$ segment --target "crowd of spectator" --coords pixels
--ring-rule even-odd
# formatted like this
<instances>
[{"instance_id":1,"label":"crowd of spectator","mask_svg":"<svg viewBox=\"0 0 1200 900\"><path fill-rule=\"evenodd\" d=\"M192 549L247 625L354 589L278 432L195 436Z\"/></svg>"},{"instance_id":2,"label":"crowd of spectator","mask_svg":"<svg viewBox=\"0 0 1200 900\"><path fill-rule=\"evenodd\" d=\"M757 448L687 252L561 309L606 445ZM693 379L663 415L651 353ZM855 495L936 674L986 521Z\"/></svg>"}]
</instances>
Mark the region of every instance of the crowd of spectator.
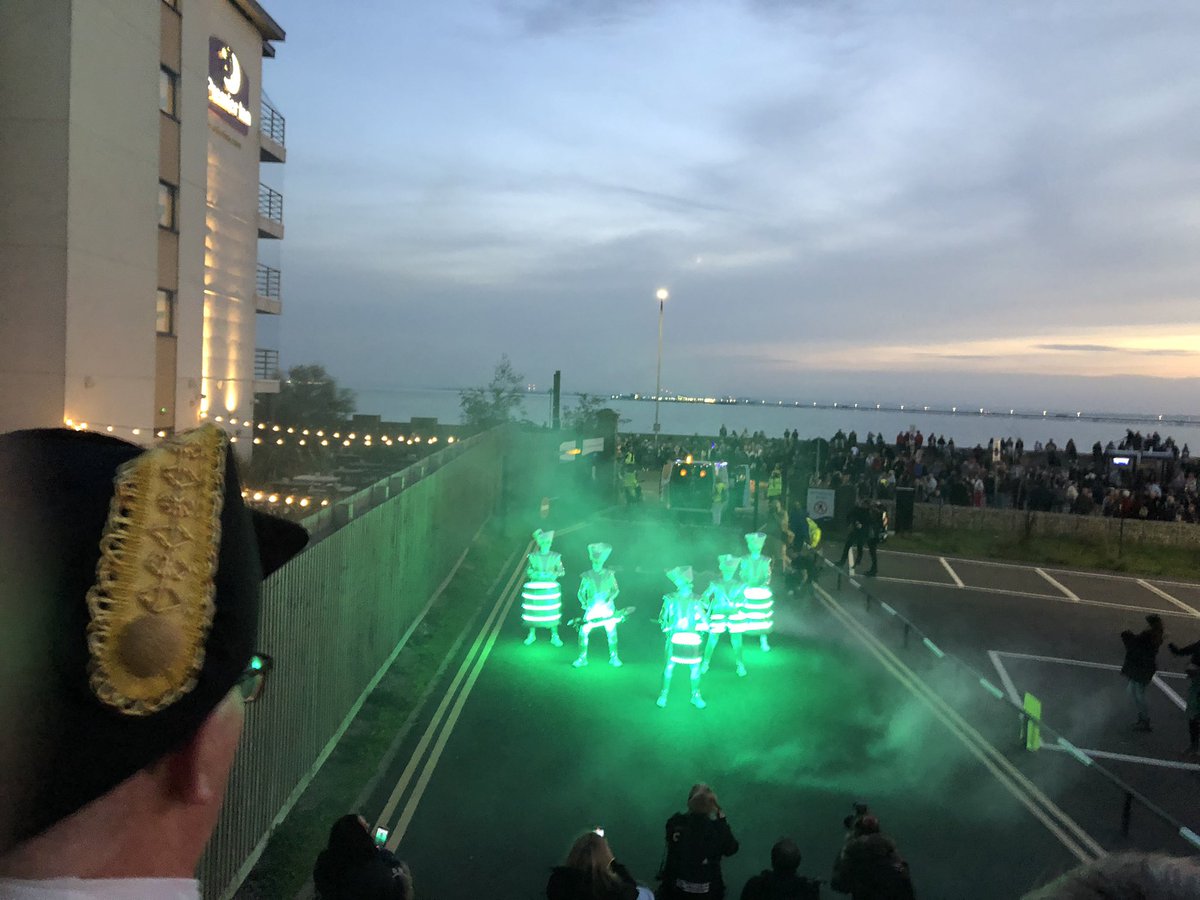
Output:
<instances>
[{"instance_id":1,"label":"crowd of spectator","mask_svg":"<svg viewBox=\"0 0 1200 900\"><path fill-rule=\"evenodd\" d=\"M688 454L748 467L751 478L764 481L778 468L790 494L805 487L856 486L858 497L893 499L897 488L913 488L917 502L1119 517L1172 522L1200 523L1200 459L1193 459L1187 444L1180 446L1171 438L1128 430L1125 435L1104 445L1097 441L1086 454L1079 452L1073 439L1060 446L1053 440L1027 447L1021 438L1004 438L994 445L959 446L945 434L902 432L889 441L882 434L868 433L865 438L839 430L829 439L802 440L794 429L775 439L761 432L736 434L723 431L716 436L654 443L648 436L626 436L621 453L632 453L639 466L659 466Z\"/></svg>"}]
</instances>

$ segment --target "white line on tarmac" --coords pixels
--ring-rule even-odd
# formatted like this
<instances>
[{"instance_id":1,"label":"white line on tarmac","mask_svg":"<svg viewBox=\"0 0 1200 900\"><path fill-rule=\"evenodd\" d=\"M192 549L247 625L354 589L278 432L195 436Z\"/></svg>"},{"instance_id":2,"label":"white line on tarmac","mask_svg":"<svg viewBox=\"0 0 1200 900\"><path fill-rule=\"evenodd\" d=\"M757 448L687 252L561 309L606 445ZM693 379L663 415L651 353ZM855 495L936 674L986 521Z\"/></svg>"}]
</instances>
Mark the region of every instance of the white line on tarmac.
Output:
<instances>
[{"instance_id":1,"label":"white line on tarmac","mask_svg":"<svg viewBox=\"0 0 1200 900\"><path fill-rule=\"evenodd\" d=\"M1200 612L1184 602L1179 600L1167 592L1143 579L1137 579L1138 584L1177 606L1193 616L1200 617Z\"/></svg>"},{"instance_id":2,"label":"white line on tarmac","mask_svg":"<svg viewBox=\"0 0 1200 900\"><path fill-rule=\"evenodd\" d=\"M988 593L1034 599L1102 607L1135 611L1170 616L1184 616L1189 614L1151 607L1144 607L1107 601L1090 600L1081 598L1077 601L1058 594L1043 594L1007 589L984 587L971 585L964 588L970 592ZM908 579L889 576L879 576L877 581L958 589L949 582Z\"/></svg>"},{"instance_id":3,"label":"white line on tarmac","mask_svg":"<svg viewBox=\"0 0 1200 900\"><path fill-rule=\"evenodd\" d=\"M1089 661L1043 656L1010 651L991 651L1000 656L1042 662L1070 665L1081 667L1119 671L1122 666ZM1170 678L1186 678L1186 674L1167 671L1159 671L1155 675Z\"/></svg>"},{"instance_id":4,"label":"white line on tarmac","mask_svg":"<svg viewBox=\"0 0 1200 900\"><path fill-rule=\"evenodd\" d=\"M1001 661L999 653L995 651L988 651L988 654L991 659L1000 679L1013 703L1019 706L1022 702L1021 697L1013 681L1006 668Z\"/></svg>"},{"instance_id":5,"label":"white line on tarmac","mask_svg":"<svg viewBox=\"0 0 1200 900\"><path fill-rule=\"evenodd\" d=\"M1081 752L1091 757L1129 762L1152 766L1178 769L1192 771L1200 771L1200 764L1186 763L1147 757L1143 757L1090 749L1081 749ZM1041 749L1059 752L1067 752L1066 748L1054 744L1046 743L1041 746Z\"/></svg>"},{"instance_id":6,"label":"white line on tarmac","mask_svg":"<svg viewBox=\"0 0 1200 900\"><path fill-rule=\"evenodd\" d=\"M1070 599L1075 602L1080 602L1081 598L1050 575L1043 569L1039 567L1035 567L1036 572L1052 585L1060 590Z\"/></svg>"},{"instance_id":7,"label":"white line on tarmac","mask_svg":"<svg viewBox=\"0 0 1200 900\"><path fill-rule=\"evenodd\" d=\"M1180 710L1186 710L1186 701L1176 692L1165 683L1160 677L1157 672L1152 680L1168 697Z\"/></svg>"},{"instance_id":8,"label":"white line on tarmac","mask_svg":"<svg viewBox=\"0 0 1200 900\"><path fill-rule=\"evenodd\" d=\"M957 587L962 588L965 586L962 580L950 565L945 557L938 557L941 564L950 575Z\"/></svg>"}]
</instances>

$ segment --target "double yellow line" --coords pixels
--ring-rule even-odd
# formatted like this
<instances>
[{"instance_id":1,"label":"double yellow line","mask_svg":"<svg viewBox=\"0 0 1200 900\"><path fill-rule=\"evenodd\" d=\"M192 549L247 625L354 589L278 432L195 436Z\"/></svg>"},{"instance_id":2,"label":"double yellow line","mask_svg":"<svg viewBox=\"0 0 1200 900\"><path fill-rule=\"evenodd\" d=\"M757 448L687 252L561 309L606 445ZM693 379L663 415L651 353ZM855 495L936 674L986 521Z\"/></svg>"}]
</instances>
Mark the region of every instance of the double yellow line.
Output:
<instances>
[{"instance_id":1,"label":"double yellow line","mask_svg":"<svg viewBox=\"0 0 1200 900\"><path fill-rule=\"evenodd\" d=\"M842 623L893 676L931 711L997 779L1028 810L1081 862L1085 863L1106 855L1107 851L1064 811L1048 797L960 715L830 594L818 585L814 585L816 595L833 616Z\"/></svg>"},{"instance_id":2,"label":"double yellow line","mask_svg":"<svg viewBox=\"0 0 1200 900\"><path fill-rule=\"evenodd\" d=\"M386 828L409 787L413 786L398 820L387 841L388 849L395 851L404 837L462 711L516 599L525 556L533 546L530 542L504 588L499 593L493 607L440 703L378 819L378 823Z\"/></svg>"}]
</instances>

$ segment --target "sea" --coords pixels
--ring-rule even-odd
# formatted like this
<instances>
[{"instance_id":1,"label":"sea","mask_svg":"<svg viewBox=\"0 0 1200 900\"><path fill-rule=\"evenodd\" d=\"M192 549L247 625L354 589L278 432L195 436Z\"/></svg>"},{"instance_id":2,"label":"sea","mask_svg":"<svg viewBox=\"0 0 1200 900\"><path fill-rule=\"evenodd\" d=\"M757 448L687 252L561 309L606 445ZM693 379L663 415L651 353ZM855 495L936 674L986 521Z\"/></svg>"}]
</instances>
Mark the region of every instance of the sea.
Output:
<instances>
[{"instance_id":1,"label":"sea","mask_svg":"<svg viewBox=\"0 0 1200 900\"><path fill-rule=\"evenodd\" d=\"M992 438L1021 438L1027 447L1053 440L1060 448L1071 438L1082 453L1090 449L1094 442L1120 441L1128 429L1173 437L1178 445L1188 444L1193 452L1200 452L1200 416L1178 415L1157 416L1132 413L1045 410L1024 411L932 410L877 409L866 406L803 406L784 401L765 400L733 404L660 402L658 415L662 434L715 436L723 425L729 431L763 432L769 437L781 437L784 431L797 430L801 438L830 437L838 431L855 431L861 441L874 431L892 442L901 431L915 430L952 439L959 446L985 445ZM357 412L381 416L386 421L406 422L415 417L431 417L448 425L462 422L458 389L356 389ZM618 413L622 433L652 433L656 404L651 400L605 399L604 404ZM549 425L552 414L551 396L543 392L525 394L521 416L537 425ZM575 395L564 394L561 401L564 413L578 401Z\"/></svg>"}]
</instances>

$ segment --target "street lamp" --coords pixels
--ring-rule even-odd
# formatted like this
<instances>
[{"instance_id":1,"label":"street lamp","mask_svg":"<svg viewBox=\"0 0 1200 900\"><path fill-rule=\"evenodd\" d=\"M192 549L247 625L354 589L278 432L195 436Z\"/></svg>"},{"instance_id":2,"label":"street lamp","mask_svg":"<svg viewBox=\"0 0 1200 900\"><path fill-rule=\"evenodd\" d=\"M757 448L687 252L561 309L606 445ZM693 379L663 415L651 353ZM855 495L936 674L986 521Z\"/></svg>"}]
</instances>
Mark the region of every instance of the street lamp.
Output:
<instances>
[{"instance_id":1,"label":"street lamp","mask_svg":"<svg viewBox=\"0 0 1200 900\"><path fill-rule=\"evenodd\" d=\"M656 292L656 296L659 302L658 349L655 401L655 420L653 428L656 447L661 426L659 420L659 407L661 392L661 373L663 329L663 321L665 301L670 297L667 288L659 288Z\"/></svg>"}]
</instances>

